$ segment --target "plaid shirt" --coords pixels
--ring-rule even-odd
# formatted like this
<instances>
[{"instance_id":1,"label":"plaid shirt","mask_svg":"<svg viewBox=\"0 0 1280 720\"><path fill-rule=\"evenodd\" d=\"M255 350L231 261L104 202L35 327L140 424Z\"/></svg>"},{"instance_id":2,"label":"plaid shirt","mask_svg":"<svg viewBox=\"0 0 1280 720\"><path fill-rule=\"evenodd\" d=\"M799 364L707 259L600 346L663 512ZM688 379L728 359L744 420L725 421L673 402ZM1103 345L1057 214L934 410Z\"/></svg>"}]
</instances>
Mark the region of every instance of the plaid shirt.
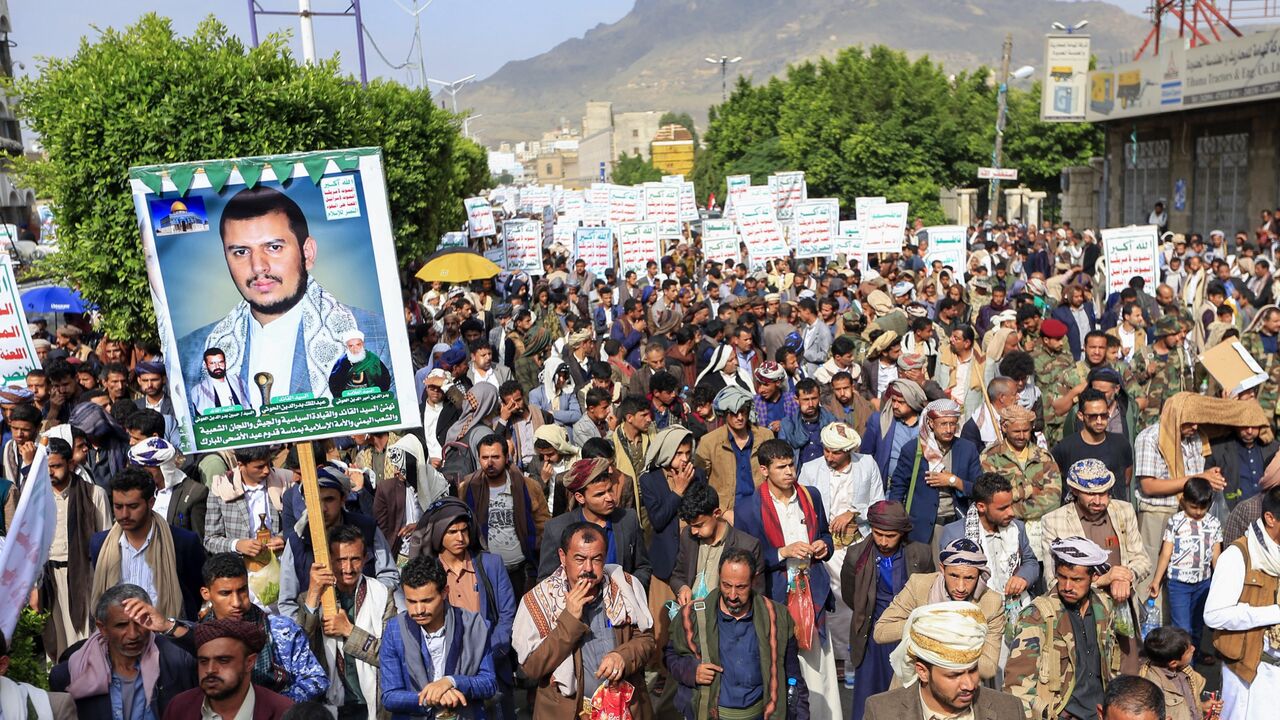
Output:
<instances>
[{"instance_id":1,"label":"plaid shirt","mask_svg":"<svg viewBox=\"0 0 1280 720\"><path fill-rule=\"evenodd\" d=\"M1145 578L1153 569L1153 563L1144 546L1137 522L1136 513L1130 503L1112 498L1108 506L1107 513L1118 539L1120 554L1120 564L1132 571L1139 578ZM1071 503L1049 513L1042 518L1042 552L1047 564L1044 574L1045 580L1050 589L1055 582L1053 566L1048 560L1053 557L1050 549L1053 539L1085 535L1076 504Z\"/></svg>"},{"instance_id":2,"label":"plaid shirt","mask_svg":"<svg viewBox=\"0 0 1280 720\"><path fill-rule=\"evenodd\" d=\"M1158 423L1141 430L1135 440L1135 457L1134 478L1151 477L1159 479L1170 479L1169 468L1158 448L1160 427ZM1200 436L1196 435L1189 439L1181 439L1180 444L1185 473L1190 476L1203 472L1205 468L1205 463ZM1140 483L1135 483L1135 495L1138 500L1151 506L1160 507L1177 507L1180 494L1159 497L1151 497L1142 492Z\"/></svg>"},{"instance_id":3,"label":"plaid shirt","mask_svg":"<svg viewBox=\"0 0 1280 720\"><path fill-rule=\"evenodd\" d=\"M767 427L774 421L781 421L788 417L799 416L798 402L793 392L784 390L777 401L769 402L758 394L754 397L754 410L756 414L756 424Z\"/></svg>"}]
</instances>

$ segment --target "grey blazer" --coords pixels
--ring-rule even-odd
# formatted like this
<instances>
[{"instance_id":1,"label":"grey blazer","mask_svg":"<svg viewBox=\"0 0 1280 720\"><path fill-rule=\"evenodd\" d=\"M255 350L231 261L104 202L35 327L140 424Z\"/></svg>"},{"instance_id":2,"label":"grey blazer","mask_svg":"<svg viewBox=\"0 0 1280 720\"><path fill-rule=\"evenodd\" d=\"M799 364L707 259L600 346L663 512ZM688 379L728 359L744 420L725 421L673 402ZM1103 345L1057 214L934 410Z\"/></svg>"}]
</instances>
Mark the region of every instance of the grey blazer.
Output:
<instances>
[{"instance_id":1,"label":"grey blazer","mask_svg":"<svg viewBox=\"0 0 1280 720\"><path fill-rule=\"evenodd\" d=\"M678 592L683 587L691 587L697 580L697 565L699 542L693 538L688 526L680 531L678 551L670 579L671 590ZM757 571L754 583L758 592L763 592L764 567L762 551L759 540L730 526L724 541L724 550L741 549L748 551L754 556Z\"/></svg>"},{"instance_id":2,"label":"grey blazer","mask_svg":"<svg viewBox=\"0 0 1280 720\"><path fill-rule=\"evenodd\" d=\"M1013 575L1024 578L1030 586L1034 586L1041 573L1041 565L1033 553L1023 521L1014 518L1012 522L1018 529L1020 565ZM961 518L944 526L939 539L939 548L942 548L965 535L965 518Z\"/></svg>"},{"instance_id":3,"label":"grey blazer","mask_svg":"<svg viewBox=\"0 0 1280 720\"><path fill-rule=\"evenodd\" d=\"M626 572L634 576L647 588L651 575L651 568L635 511L630 508L616 508L610 520L615 538L617 563ZM554 573L560 565L558 553L565 528L584 519L581 508L575 509L552 518L545 524L540 544L540 555L537 579L542 580Z\"/></svg>"},{"instance_id":4,"label":"grey blazer","mask_svg":"<svg viewBox=\"0 0 1280 720\"><path fill-rule=\"evenodd\" d=\"M925 717L920 698L920 688L913 684L911 687L894 689L872 696L867 700L864 717L865 720L899 720ZM1008 720L1025 716L1022 702L1014 696L982 686L978 691L973 706L974 720Z\"/></svg>"}]
</instances>

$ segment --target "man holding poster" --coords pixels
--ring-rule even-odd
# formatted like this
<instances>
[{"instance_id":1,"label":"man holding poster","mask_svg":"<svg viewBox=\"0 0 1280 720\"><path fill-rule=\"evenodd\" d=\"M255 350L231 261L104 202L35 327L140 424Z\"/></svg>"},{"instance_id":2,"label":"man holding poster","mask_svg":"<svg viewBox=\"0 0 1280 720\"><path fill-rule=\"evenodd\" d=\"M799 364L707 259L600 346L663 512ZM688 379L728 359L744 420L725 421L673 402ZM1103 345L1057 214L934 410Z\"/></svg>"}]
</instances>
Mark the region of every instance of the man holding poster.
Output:
<instances>
[{"instance_id":1,"label":"man holding poster","mask_svg":"<svg viewBox=\"0 0 1280 720\"><path fill-rule=\"evenodd\" d=\"M179 350L188 385L199 383L205 350L220 347L225 358L227 375L239 378L250 390L251 403L256 409L271 399L263 397L264 384L256 380L260 373L270 373L272 386L280 394L310 393L314 397L331 397L329 375L348 352L343 338L363 332L364 352L389 361L384 320L366 310L345 305L309 275L317 260L318 242L312 237L306 216L296 202L281 191L263 184L237 192L225 205L218 227L229 275L242 299L226 316L179 339Z\"/></svg>"}]
</instances>

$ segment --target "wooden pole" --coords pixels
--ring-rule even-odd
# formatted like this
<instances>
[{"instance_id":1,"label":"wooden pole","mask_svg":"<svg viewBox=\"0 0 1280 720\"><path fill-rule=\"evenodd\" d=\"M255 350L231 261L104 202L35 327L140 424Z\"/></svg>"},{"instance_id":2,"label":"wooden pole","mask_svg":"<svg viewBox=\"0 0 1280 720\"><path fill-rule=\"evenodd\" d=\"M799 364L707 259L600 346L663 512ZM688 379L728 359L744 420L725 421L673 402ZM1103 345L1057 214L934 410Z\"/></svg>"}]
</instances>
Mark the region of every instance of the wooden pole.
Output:
<instances>
[{"instance_id":1,"label":"wooden pole","mask_svg":"<svg viewBox=\"0 0 1280 720\"><path fill-rule=\"evenodd\" d=\"M302 489L306 507L309 533L313 548L314 562L328 566L330 562L327 535L319 493L318 480L312 444L308 441L297 443L298 458L302 477ZM321 607L323 616L335 615L337 611L334 588L330 587L324 590L321 596Z\"/></svg>"}]
</instances>

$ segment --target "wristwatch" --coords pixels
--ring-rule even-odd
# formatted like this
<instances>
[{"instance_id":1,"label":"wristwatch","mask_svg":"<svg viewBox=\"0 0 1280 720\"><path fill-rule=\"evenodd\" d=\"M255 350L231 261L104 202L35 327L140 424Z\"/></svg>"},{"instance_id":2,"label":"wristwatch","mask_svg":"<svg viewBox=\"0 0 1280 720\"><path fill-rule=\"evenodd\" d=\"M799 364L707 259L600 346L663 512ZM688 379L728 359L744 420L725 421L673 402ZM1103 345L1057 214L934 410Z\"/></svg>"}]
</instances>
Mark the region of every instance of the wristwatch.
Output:
<instances>
[{"instance_id":1,"label":"wristwatch","mask_svg":"<svg viewBox=\"0 0 1280 720\"><path fill-rule=\"evenodd\" d=\"M171 627L161 634L168 637L173 637L180 624L176 617L167 617L166 620L171 623Z\"/></svg>"},{"instance_id":2,"label":"wristwatch","mask_svg":"<svg viewBox=\"0 0 1280 720\"><path fill-rule=\"evenodd\" d=\"M957 479L955 475L951 475L949 478L948 482L951 487L953 487L956 485L956 481Z\"/></svg>"}]
</instances>

